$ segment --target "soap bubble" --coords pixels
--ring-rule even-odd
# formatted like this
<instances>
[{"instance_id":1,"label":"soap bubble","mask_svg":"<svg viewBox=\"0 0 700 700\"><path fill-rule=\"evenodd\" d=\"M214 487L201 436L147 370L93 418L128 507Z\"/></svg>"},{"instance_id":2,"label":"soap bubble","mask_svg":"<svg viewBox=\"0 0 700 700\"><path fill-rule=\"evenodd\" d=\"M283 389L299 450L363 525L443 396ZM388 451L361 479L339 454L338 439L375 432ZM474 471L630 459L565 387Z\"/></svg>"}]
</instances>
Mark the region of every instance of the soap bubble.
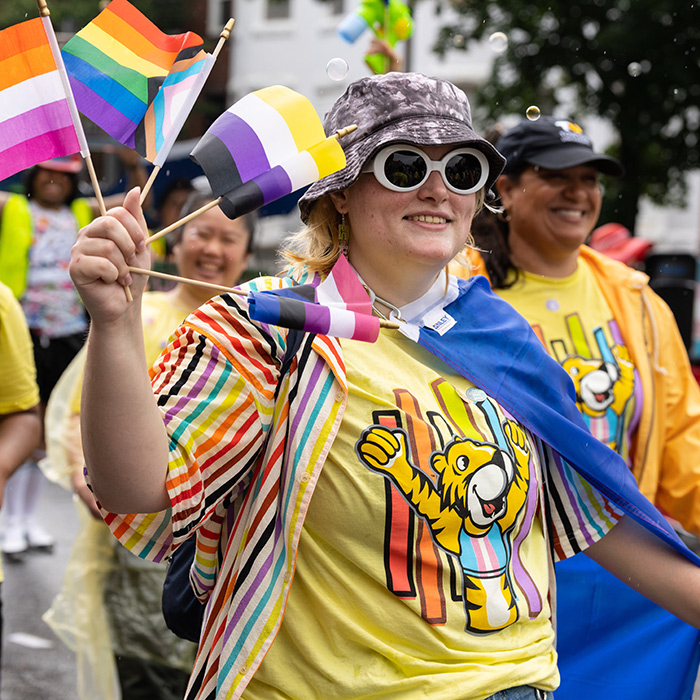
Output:
<instances>
[{"instance_id":1,"label":"soap bubble","mask_svg":"<svg viewBox=\"0 0 700 700\"><path fill-rule=\"evenodd\" d=\"M488 41L491 48L495 53L503 53L506 49L508 45L508 38L505 33L499 31L491 34Z\"/></svg>"},{"instance_id":2,"label":"soap bubble","mask_svg":"<svg viewBox=\"0 0 700 700\"><path fill-rule=\"evenodd\" d=\"M632 77L637 77L641 74L643 70L642 65L638 62L631 62L627 67L628 74Z\"/></svg>"},{"instance_id":3,"label":"soap bubble","mask_svg":"<svg viewBox=\"0 0 700 700\"><path fill-rule=\"evenodd\" d=\"M528 120L532 121L536 121L540 118L541 114L541 110L538 106L532 105L527 108L526 112L526 116Z\"/></svg>"},{"instance_id":4,"label":"soap bubble","mask_svg":"<svg viewBox=\"0 0 700 700\"><path fill-rule=\"evenodd\" d=\"M460 34L455 34L452 39L453 46L456 48L464 48L466 41L464 35Z\"/></svg>"},{"instance_id":5,"label":"soap bubble","mask_svg":"<svg viewBox=\"0 0 700 700\"><path fill-rule=\"evenodd\" d=\"M342 58L333 58L328 63L326 67L326 74L331 80L338 81L345 79L348 75L349 69L348 63Z\"/></svg>"}]
</instances>

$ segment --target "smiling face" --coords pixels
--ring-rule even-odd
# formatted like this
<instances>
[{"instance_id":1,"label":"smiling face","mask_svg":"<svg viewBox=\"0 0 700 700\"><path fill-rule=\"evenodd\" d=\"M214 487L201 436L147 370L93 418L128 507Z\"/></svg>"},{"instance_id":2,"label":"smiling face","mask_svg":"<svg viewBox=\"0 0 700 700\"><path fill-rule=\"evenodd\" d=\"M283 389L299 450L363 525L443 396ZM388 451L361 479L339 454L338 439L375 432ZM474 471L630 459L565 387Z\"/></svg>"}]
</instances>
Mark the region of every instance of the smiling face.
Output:
<instances>
[{"instance_id":1,"label":"smiling face","mask_svg":"<svg viewBox=\"0 0 700 700\"><path fill-rule=\"evenodd\" d=\"M185 225L181 239L173 248L174 260L181 275L193 279L226 286L233 286L246 268L250 256L248 252L249 232L241 219L231 220L218 207L214 207ZM214 293L207 290L189 286L192 293L201 295L201 302L206 301Z\"/></svg>"},{"instance_id":2,"label":"smiling face","mask_svg":"<svg viewBox=\"0 0 700 700\"><path fill-rule=\"evenodd\" d=\"M476 194L460 195L448 189L439 172L433 172L422 186L409 192L395 192L383 187L371 173L362 174L352 186L331 196L338 212L346 215L350 231L348 258L365 282L380 296L400 306L412 301L426 291L446 264L463 248L468 236L475 207ZM440 159L456 146L426 146L421 148L434 160Z\"/></svg>"},{"instance_id":3,"label":"smiling face","mask_svg":"<svg viewBox=\"0 0 700 700\"><path fill-rule=\"evenodd\" d=\"M574 272L579 247L584 243L596 224L600 213L602 198L597 169L587 164L559 170L529 167L517 179L501 175L497 184L503 206L510 216L509 229L509 241L513 259L520 268L527 271L555 276L565 276ZM543 269L539 266L549 261L553 269ZM560 265L559 275L552 273Z\"/></svg>"}]
</instances>

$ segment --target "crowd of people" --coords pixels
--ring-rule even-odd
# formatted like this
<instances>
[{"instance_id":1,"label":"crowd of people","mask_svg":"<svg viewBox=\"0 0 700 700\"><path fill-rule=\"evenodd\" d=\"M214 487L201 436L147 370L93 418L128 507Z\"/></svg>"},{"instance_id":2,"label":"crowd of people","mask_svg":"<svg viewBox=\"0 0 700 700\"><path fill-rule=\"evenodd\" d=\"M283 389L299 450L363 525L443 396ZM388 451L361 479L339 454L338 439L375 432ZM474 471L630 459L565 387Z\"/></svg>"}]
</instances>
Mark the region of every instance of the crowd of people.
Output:
<instances>
[{"instance_id":1,"label":"crowd of people","mask_svg":"<svg viewBox=\"0 0 700 700\"><path fill-rule=\"evenodd\" d=\"M588 647L612 658L620 641L609 623L614 614L637 616L650 670L665 638L682 639L674 659L687 675L698 671L700 560L674 531L671 521L700 536L700 392L670 308L649 288L645 274L586 246L602 210L600 176L624 177L623 163L596 151L580 125L545 115L484 138L473 127L468 97L451 82L417 73L392 72L351 82L323 120L327 134L353 122L359 127L341 140L348 165L313 184L298 201L302 225L280 249L284 272L240 284L241 289L284 296L299 284L312 291L341 273L350 276L385 323L373 344L254 321L246 297L180 282L166 291L147 291L147 278L131 271L154 264L139 188L145 180L141 163L129 160L130 186L101 217L94 202L77 196L78 160L62 157L28 172L26 194L0 198L0 410L0 493L5 492L3 552L18 561L28 549L49 549L53 542L34 517L45 422L48 468L80 496L81 524L61 590L47 619L59 634L72 621L92 700L115 699L114 676L123 700L246 698L537 700L594 697L602 676L588 661ZM253 250L255 215L230 220L215 206L172 233L164 254L183 278L228 287L239 283ZM188 585L204 611L197 645L176 637L160 614L166 562L195 543ZM170 223L214 200L212 194L181 182L160 215ZM605 679L606 689L618 698L631 679L621 663ZM580 600L597 601L583 614Z\"/></svg>"}]
</instances>

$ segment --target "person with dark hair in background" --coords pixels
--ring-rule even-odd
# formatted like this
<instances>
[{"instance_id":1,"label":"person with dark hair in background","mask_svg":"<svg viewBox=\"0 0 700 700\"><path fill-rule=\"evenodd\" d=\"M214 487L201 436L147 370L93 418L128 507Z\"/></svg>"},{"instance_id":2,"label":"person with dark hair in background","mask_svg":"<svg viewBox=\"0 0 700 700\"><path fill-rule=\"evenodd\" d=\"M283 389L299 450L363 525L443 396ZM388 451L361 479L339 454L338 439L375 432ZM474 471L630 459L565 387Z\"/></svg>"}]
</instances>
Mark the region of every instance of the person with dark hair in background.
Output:
<instances>
[{"instance_id":1,"label":"person with dark hair in background","mask_svg":"<svg viewBox=\"0 0 700 700\"><path fill-rule=\"evenodd\" d=\"M700 535L700 394L677 323L668 305L650 288L647 275L585 245L598 221L602 199L599 175L623 176L621 163L594 150L591 140L576 123L544 115L535 122L525 119L493 141L508 161L496 184L502 209L497 215L486 210L475 220L473 230L477 252L470 257L489 278L492 288L528 320L546 349L568 373L575 388L577 404L592 434L624 457L645 496L694 535ZM593 696L602 687L618 698L690 697L700 655L697 633L610 576L586 557L576 557L556 564L559 605L558 647L563 683L556 696L568 699ZM657 662L657 644L666 647L674 668ZM648 251L649 242L628 238L627 251ZM621 659L631 658L632 667Z\"/></svg>"},{"instance_id":2,"label":"person with dark hair in background","mask_svg":"<svg viewBox=\"0 0 700 700\"><path fill-rule=\"evenodd\" d=\"M295 330L254 320L246 298L229 292L211 300L184 321L148 374L143 357L140 304L144 282L131 277L129 266L148 266L145 222L134 190L119 207L81 231L70 272L92 317L82 401L83 446L91 488L114 534L142 558L159 560L193 537L197 548L189 579L206 608L187 698L391 700L541 700L558 686L549 568L553 560L584 550L612 571L693 624L700 625L700 566L635 486L623 460L585 430L562 369L545 352L522 317L490 291L482 279L466 282L448 274L445 267L470 244L470 225L504 164L502 156L473 130L467 96L450 82L418 74L394 72L353 81L323 120L327 135L351 123L359 127L341 140L347 166L315 182L299 200L304 227L286 249L287 274L253 280L241 291L279 290L281 297L300 281L306 293L334 295L340 277L372 313L397 324L378 328L375 343ZM132 284L134 302L124 299L123 284Z\"/></svg>"},{"instance_id":3,"label":"person with dark hair in background","mask_svg":"<svg viewBox=\"0 0 700 700\"><path fill-rule=\"evenodd\" d=\"M26 195L0 192L0 280L9 287L22 306L31 333L40 395L40 415L42 422L46 403L59 377L81 347L86 337L88 318L68 273L70 252L79 230L100 213L97 199L80 197L79 175L83 168L83 159L77 154L42 162L27 171L25 179ZM55 539L37 520L36 511L44 478L37 464L44 454L41 444L38 450L13 476L7 485L2 546L4 554L12 561L20 560L28 548L50 551ZM140 165L141 157L129 149L119 149L119 154L126 167L128 184L132 186L146 183L145 169ZM115 206L123 200L123 193L105 198L105 206Z\"/></svg>"}]
</instances>

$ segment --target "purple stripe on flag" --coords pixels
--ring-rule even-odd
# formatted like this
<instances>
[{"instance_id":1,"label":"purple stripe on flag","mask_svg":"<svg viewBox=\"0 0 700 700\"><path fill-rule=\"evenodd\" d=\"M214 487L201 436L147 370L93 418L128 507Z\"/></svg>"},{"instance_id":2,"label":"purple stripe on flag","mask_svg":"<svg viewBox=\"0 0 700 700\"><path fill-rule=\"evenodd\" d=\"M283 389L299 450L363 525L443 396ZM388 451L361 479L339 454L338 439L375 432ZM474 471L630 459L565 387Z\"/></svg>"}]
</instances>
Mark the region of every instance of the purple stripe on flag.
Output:
<instances>
[{"instance_id":1,"label":"purple stripe on flag","mask_svg":"<svg viewBox=\"0 0 700 700\"><path fill-rule=\"evenodd\" d=\"M47 133L0 152L0 181L24 169L32 166L42 161L56 157L80 152L80 148L74 126L70 126Z\"/></svg>"},{"instance_id":2,"label":"purple stripe on flag","mask_svg":"<svg viewBox=\"0 0 700 700\"><path fill-rule=\"evenodd\" d=\"M76 102L82 106L80 112L124 145L134 149L134 134L138 125L129 119L116 108L87 86L69 76L70 83Z\"/></svg>"},{"instance_id":3,"label":"purple stripe on flag","mask_svg":"<svg viewBox=\"0 0 700 700\"><path fill-rule=\"evenodd\" d=\"M54 130L72 126L72 121L67 101L63 99L30 110L0 123L0 151L4 151L23 142Z\"/></svg>"},{"instance_id":4,"label":"purple stripe on flag","mask_svg":"<svg viewBox=\"0 0 700 700\"><path fill-rule=\"evenodd\" d=\"M238 168L241 181L245 182L267 171L270 167L270 163L260 140L253 128L237 115L227 111L222 114L209 129L208 133L216 135L230 152Z\"/></svg>"},{"instance_id":5,"label":"purple stripe on flag","mask_svg":"<svg viewBox=\"0 0 700 700\"><path fill-rule=\"evenodd\" d=\"M287 173L282 167L278 165L256 177L255 182L259 187L263 194L264 202L266 204L276 200L292 192L292 183Z\"/></svg>"}]
</instances>

